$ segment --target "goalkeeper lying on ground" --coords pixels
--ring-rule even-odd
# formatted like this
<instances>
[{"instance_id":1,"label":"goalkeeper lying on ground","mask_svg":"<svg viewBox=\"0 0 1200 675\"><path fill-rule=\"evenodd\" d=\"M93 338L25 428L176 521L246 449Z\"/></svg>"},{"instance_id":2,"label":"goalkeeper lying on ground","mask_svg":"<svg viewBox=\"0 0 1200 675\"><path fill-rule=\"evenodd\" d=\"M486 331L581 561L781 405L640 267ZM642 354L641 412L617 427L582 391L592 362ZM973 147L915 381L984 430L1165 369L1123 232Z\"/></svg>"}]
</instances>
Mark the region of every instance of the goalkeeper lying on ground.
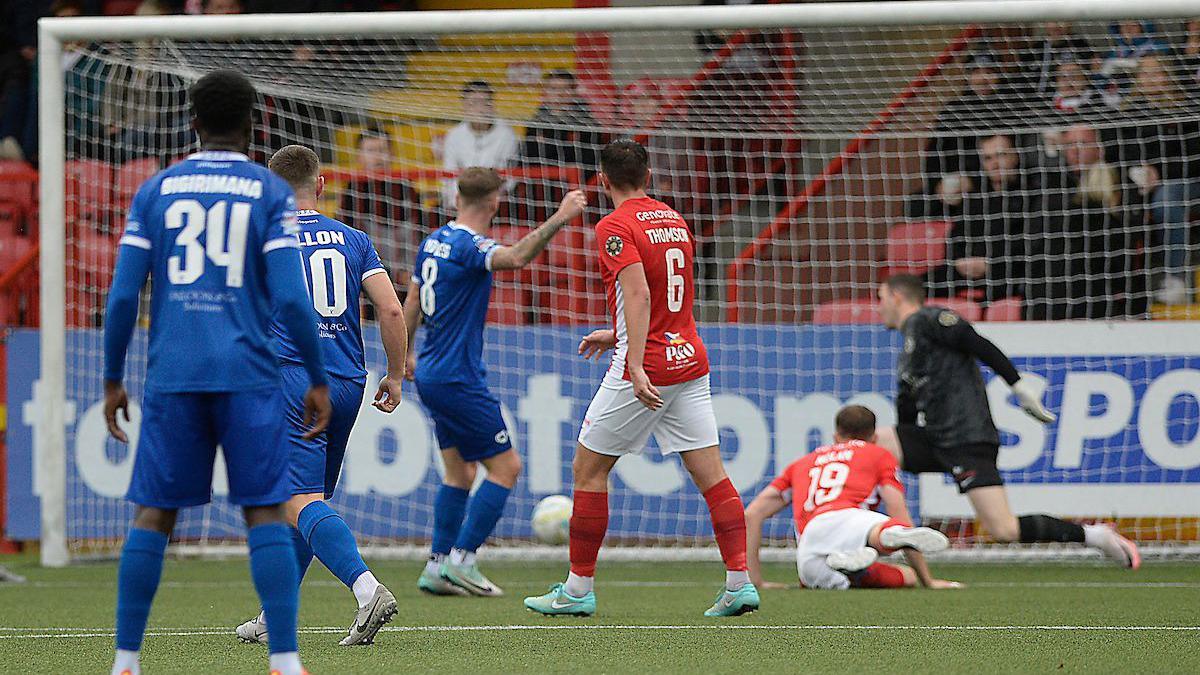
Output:
<instances>
[{"instance_id":1,"label":"goalkeeper lying on ground","mask_svg":"<svg viewBox=\"0 0 1200 675\"><path fill-rule=\"evenodd\" d=\"M922 553L944 550L949 542L943 534L930 528L912 527L894 456L875 444L876 415L864 406L853 405L843 408L836 417L835 444L822 447L792 463L755 498L746 511L749 573L753 584L763 588L759 558L763 522L792 502L797 536L797 567L801 583L808 588L841 590L849 588L894 588L921 585L928 588L958 588L961 584L932 578ZM902 549L910 566L875 562L880 554L886 555ZM870 509L881 502L890 516Z\"/></svg>"}]
</instances>

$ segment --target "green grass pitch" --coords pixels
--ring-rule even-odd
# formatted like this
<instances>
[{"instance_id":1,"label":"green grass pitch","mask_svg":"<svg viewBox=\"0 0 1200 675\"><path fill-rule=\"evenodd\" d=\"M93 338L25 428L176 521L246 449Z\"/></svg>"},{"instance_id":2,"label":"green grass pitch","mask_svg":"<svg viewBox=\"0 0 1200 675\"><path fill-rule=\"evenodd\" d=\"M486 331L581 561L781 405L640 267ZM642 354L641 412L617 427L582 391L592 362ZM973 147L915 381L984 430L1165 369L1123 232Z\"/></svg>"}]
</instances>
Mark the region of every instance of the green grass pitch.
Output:
<instances>
[{"instance_id":1,"label":"green grass pitch","mask_svg":"<svg viewBox=\"0 0 1200 675\"><path fill-rule=\"evenodd\" d=\"M352 617L353 602L347 590L315 564L303 589L301 615L301 656L311 673L474 672L866 672L1042 672L1051 671L1200 673L1200 566L1193 564L1150 564L1138 572L1098 566L936 565L934 573L970 584L966 590L933 592L920 590L825 592L793 590L764 592L762 611L727 621L703 618L723 577L719 565L701 563L605 564L602 557L598 580L599 615L591 619L545 618L524 611L520 598L543 590L566 573L564 563L484 564L485 571L508 591L507 598L431 598L416 591L419 562L381 562L373 570L397 594L401 612L372 647L340 648L337 643ZM29 579L29 584L0 584L0 673L106 673L111 661L115 566L112 562L45 571L25 556L0 561ZM145 673L261 673L266 671L266 648L238 643L231 629L257 610L245 560L168 561L142 656ZM768 578L788 582L794 573L787 565L769 566Z\"/></svg>"}]
</instances>

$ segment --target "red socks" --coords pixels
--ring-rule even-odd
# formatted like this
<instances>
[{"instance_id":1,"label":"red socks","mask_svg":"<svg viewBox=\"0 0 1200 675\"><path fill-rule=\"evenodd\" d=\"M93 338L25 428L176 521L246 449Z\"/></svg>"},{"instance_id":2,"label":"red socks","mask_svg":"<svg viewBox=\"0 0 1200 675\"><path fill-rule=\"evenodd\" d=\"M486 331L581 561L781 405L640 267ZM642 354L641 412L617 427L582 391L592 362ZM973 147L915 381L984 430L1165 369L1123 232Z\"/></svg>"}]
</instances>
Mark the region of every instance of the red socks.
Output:
<instances>
[{"instance_id":1,"label":"red socks","mask_svg":"<svg viewBox=\"0 0 1200 675\"><path fill-rule=\"evenodd\" d=\"M893 527L912 527L911 523L893 517L883 523L879 530L880 536L884 531ZM895 552L897 549L888 548L879 543L878 545L873 547L878 551L884 555L888 555Z\"/></svg>"},{"instance_id":2,"label":"red socks","mask_svg":"<svg viewBox=\"0 0 1200 675\"><path fill-rule=\"evenodd\" d=\"M607 529L609 511L607 493L576 491L574 495L574 505L569 529L570 571L577 576L594 577L597 558ZM733 571L747 571L745 511L740 496L728 477L704 493L711 516L716 540L727 569Z\"/></svg>"},{"instance_id":3,"label":"red socks","mask_svg":"<svg viewBox=\"0 0 1200 675\"><path fill-rule=\"evenodd\" d=\"M606 533L608 522L608 494L604 492L577 491L573 495L574 504L569 526L569 543L570 571L578 576L593 577L600 548ZM745 558L744 551L745 541L743 524L743 562Z\"/></svg>"},{"instance_id":4,"label":"red socks","mask_svg":"<svg viewBox=\"0 0 1200 675\"><path fill-rule=\"evenodd\" d=\"M905 584L903 572L895 566L883 563L874 563L862 572L857 579L852 579L852 586L862 588L903 588Z\"/></svg>"},{"instance_id":5,"label":"red socks","mask_svg":"<svg viewBox=\"0 0 1200 675\"><path fill-rule=\"evenodd\" d=\"M740 496L730 480L726 478L706 491L703 495L710 511L715 537L727 570L734 571L747 571L746 530L744 509Z\"/></svg>"}]
</instances>

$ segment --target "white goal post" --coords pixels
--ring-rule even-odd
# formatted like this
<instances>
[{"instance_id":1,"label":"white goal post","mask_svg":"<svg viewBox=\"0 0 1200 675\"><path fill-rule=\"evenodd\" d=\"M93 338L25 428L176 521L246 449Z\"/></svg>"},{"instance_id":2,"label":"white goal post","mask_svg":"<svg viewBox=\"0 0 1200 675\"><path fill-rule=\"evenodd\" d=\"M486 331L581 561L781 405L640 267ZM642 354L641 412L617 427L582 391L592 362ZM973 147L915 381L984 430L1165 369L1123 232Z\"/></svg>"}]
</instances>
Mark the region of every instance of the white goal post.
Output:
<instances>
[{"instance_id":1,"label":"white goal post","mask_svg":"<svg viewBox=\"0 0 1200 675\"><path fill-rule=\"evenodd\" d=\"M957 30L965 26L1059 21L1100 23L1123 20L1179 21L1200 16L1200 4L1192 0L1024 0L982 0L966 2L915 0L908 2L859 2L740 6L617 7L598 9L574 9L372 13L312 15L247 15L232 17L155 17L43 19L39 23L38 47L40 142L40 329L35 340L40 368L30 395L37 417L30 426L32 491L39 498L41 561L46 566L63 566L91 547L75 548L69 522L76 518L116 518L107 501L98 501L70 505L71 482L78 480L77 457L68 453L69 437L80 443L86 407L93 404L102 366L94 325L83 329L68 316L73 305L69 221L80 195L72 185L86 185L87 178L67 176L74 130L68 127L67 101L71 85L63 76L67 46L76 43L135 43L148 41L175 46L174 51L148 65L190 82L207 68L224 64L225 50L242 43L252 50L262 44L264 65L285 69L293 67L282 54L278 41L313 39L377 39L380 45L364 48L368 57L403 51L410 70L420 66L417 57L429 48L421 41L449 37L436 48L448 52L455 49L472 58L504 50L554 53L558 47L545 47L536 39L523 46L510 37L515 34L603 34L607 39L643 33L675 35L673 51L663 51L658 67L637 71L654 52L622 54L619 46L613 47L619 87L666 70L679 74L720 55L694 57L690 41L694 31L711 31L725 38L730 31L762 30L764 35L789 35L793 32L813 31L808 57L814 79L822 68L830 69L830 82L842 77L848 84L847 101L870 87L851 73L884 72L891 78L879 85L887 94L861 103L868 122L871 110L880 111L908 79L916 77L931 55L937 55ZM839 331L836 338L843 347L830 348L821 335L814 337L797 328L801 315L776 306L793 302L774 294L773 288L788 287L804 298L806 319L814 306L839 297L839 289L853 289L855 298L869 297L873 283L888 270L881 237L870 241L879 251L861 256L863 276L839 282L835 275L811 282L802 281L801 258L811 253L779 246L775 253L751 256L744 267L765 271L769 263L793 264L788 277L763 276L757 283L741 273L742 295L732 298L709 294L705 336L718 346L725 337L734 341L714 362L714 372L723 369L721 356L736 364L718 383L715 391L732 420L739 450L758 442L774 448L774 464L767 459L770 448L762 450L760 465L751 466L759 455L740 454L736 469L751 477L742 483L743 497L749 501L748 486L761 487L781 465L784 458L804 453L815 433L827 427L827 422L803 418L811 413L825 415L844 400L863 400L886 407L893 390L874 385L891 381L893 362L883 363L871 356L877 351L895 353L897 345L881 331L859 339ZM1193 423L1197 415L1185 397L1200 397L1200 392L1188 375L1200 361L1200 324L1183 322L1145 323L1095 321L1072 323L1065 334L1093 343L1084 350L1053 349L1055 324L1013 325L995 329L1014 353L1029 357L1030 368L1042 364L1054 374L1040 373L1055 384L1056 398L1076 412L1081 425L1103 422L1114 428L1109 441L1058 432L1056 448L1074 447L1085 457L1073 467L1061 452L1028 471L1053 476L1063 472L1064 480L1087 480L1102 473L1105 479L1146 475L1147 470L1130 458L1096 459L1090 453L1101 445L1117 454L1121 434L1138 439L1138 423L1170 425L1170 421L1144 419L1152 414L1137 405L1147 391L1160 399L1162 417L1186 415L1185 426ZM783 205L794 199L846 142L856 137L854 128L842 129L839 108L823 111L810 105L807 121L757 127L752 119L740 130L706 131L694 120L677 122L680 136L696 128L695 139L737 138L743 150L759 138L794 135L805 140L804 150L789 149L791 145L768 151L764 165L794 160L803 168L789 170L796 182L783 187L721 188L721 175L705 176L706 187L731 198L715 210L728 209L726 215L714 215L708 242L712 244L712 272L707 276L717 289L724 282L724 269L767 227ZM577 395L561 396L559 374L550 371L532 374L505 404L523 423L522 441L541 453L554 444L561 445L569 468L569 426L577 424L581 411ZM637 545L662 548L651 556L637 551L635 557L671 556L673 546L680 557L696 556L694 541L706 522L704 513L687 513L688 526L682 546L664 531L661 519L692 508L694 502L664 491L645 502L640 495L653 493L653 488L642 486L624 502L629 529L615 538L627 538ZM1066 515L1139 519L1169 518L1169 524L1144 524L1149 547L1162 544L1167 555L1196 553L1195 519L1200 516L1200 501L1189 504L1176 504L1177 514L1165 506L1142 512L1115 507L1110 513L1070 513ZM1160 441L1181 448L1159 467L1174 496L1186 489L1200 490L1200 483L1193 477L1200 469L1200 461L1188 465L1197 443L1173 428L1160 434ZM314 106L337 110L353 108L360 117L410 115L401 85L397 98L370 97L359 91L346 92L347 102L339 102L327 89L319 93ZM863 172L886 180L887 159L920 157L920 149L903 143L929 134L932 114L918 121L909 121L893 145L887 144ZM798 368L797 364L824 369L821 376L840 385L833 395L801 389L822 386L788 373L786 381L801 390L770 392L766 383L774 381L774 371ZM526 518L536 495L570 490L563 486L561 454L555 454L556 465L531 479L539 486L505 518ZM728 185L770 184L776 177L766 168L752 169L735 163L739 149L714 143L703 147L716 147L735 178ZM744 327L720 323L727 305L743 303L749 308L784 312L759 320L759 327ZM443 93L428 89L416 105L445 100L449 108L457 107L459 83L470 73L454 73L445 80ZM539 344L565 345L566 336L555 334L527 343L510 363L496 364L501 371L523 368ZM1011 415L1011 405L999 413L1012 422L1004 431L1017 435L1021 452L1037 454L1033 431ZM377 524L391 518L428 517L429 506L413 511L394 506L394 499L378 512L362 515ZM1089 380L1086 372L1102 370L1102 360L1115 365L1135 361L1127 393L1111 374L1096 374ZM936 492L944 510L933 515L962 520L961 506L943 484L930 486L931 494ZM262 76L248 73L267 92L279 98L284 87L291 87L302 98L302 85L273 80L269 67ZM405 527L394 550L423 550L424 529ZM974 550L974 534L968 534L956 553L969 559L983 559L1016 549L991 547L986 554ZM766 360L757 351L812 348L814 357L802 363L798 357ZM844 236L831 237L820 246L831 251L854 245L864 230L847 229ZM587 391L589 378L599 381L596 370L580 376L577 369L560 377L576 390ZM218 545L233 541L224 535L211 535L207 523L200 525L194 543ZM81 373L91 369L89 399L74 390L75 368ZM845 210L863 209L872 196L845 191ZM337 71L332 65L330 73L346 75L348 87L370 82L360 70ZM361 483L365 500L375 499L381 487L351 475L348 481ZM324 152L336 166L341 160L340 141L330 141ZM1092 410L1087 397L1106 394L1111 398L1105 410ZM422 143L431 144L424 122L408 124ZM618 124L602 120L596 123L596 133L616 135ZM1154 491L1154 481L1130 483L1122 488L1127 491ZM1116 419L1112 410L1128 394L1130 403L1123 420ZM646 461L644 468L654 477L668 475L658 462ZM798 416L790 428L798 436L787 440L783 431L791 410ZM701 144L669 150L679 156L696 155ZM253 64L254 56L241 53L228 57L236 64ZM788 216L785 209L784 224L806 223L809 215ZM432 477L437 477L435 462L427 456L420 461ZM554 418L544 417L562 400L566 413ZM406 440L397 440L393 456L404 457ZM578 249L564 256L595 255L582 243ZM512 530L502 540L521 541L524 531ZM636 514L643 504L653 504L659 513ZM1005 391L992 392L994 404L1003 405ZM744 202L733 205L738 190L749 190ZM839 64L835 59L843 43L847 61ZM120 58L100 54L99 60L121 64ZM775 421L775 435L757 415ZM517 119L512 124L534 128L537 123ZM1125 351L1105 352L1108 344L1124 346ZM518 72L516 90L529 85ZM816 91L814 101L835 100L828 96ZM1164 346L1163 340L1186 340L1187 348L1176 342ZM14 427L18 403L10 400ZM23 367L10 356L10 371ZM718 91L716 101L736 95ZM903 48L890 59L889 46ZM511 73L528 64L508 64ZM497 37L495 48L486 41L489 34ZM906 182L909 187L922 177L915 174ZM381 535L375 544L386 546L388 537ZM420 75L410 71L404 75L411 82ZM872 44L880 49L881 55L869 55ZM1103 501L1109 493L1095 492L1095 499ZM633 485L634 477L625 476L622 485ZM784 450L784 442L796 443L798 447ZM887 130L876 129L877 137L887 137ZM588 211L593 224L600 211ZM673 486L677 476L671 473L666 481ZM413 178L414 183L429 183L428 178ZM770 342L759 347L753 344L758 339ZM771 211L765 218L755 207ZM701 169L687 168L694 178ZM1057 556L1062 549L1052 549L1048 555ZM423 205L437 198L425 195ZM416 413L406 420L421 422ZM1070 504L1063 504L1062 512L1070 512ZM540 550L528 547L522 555ZM102 533L99 539L109 539L112 534ZM420 405L413 399L405 407ZM124 207L114 203L114 213ZM1144 456L1139 445L1136 458ZM928 33L917 29L938 28ZM960 523L950 527L971 528Z\"/></svg>"}]
</instances>

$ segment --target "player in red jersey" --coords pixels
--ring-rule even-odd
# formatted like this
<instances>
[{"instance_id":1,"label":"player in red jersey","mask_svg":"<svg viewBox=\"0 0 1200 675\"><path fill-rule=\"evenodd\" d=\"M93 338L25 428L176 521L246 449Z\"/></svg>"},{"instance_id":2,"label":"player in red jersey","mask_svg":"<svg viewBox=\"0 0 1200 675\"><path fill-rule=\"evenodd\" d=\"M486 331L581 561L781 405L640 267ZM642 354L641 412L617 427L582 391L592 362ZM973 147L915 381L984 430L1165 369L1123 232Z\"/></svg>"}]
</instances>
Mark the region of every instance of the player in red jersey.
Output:
<instances>
[{"instance_id":1,"label":"player in red jersey","mask_svg":"<svg viewBox=\"0 0 1200 675\"><path fill-rule=\"evenodd\" d=\"M759 596L747 573L745 516L741 498L726 473L718 449L718 433L710 395L708 359L694 320L693 240L691 230L678 212L644 192L650 178L647 151L636 141L622 140L608 144L601 152L601 183L617 208L596 226L596 240L614 328L594 332L582 340L579 351L586 359L615 347L610 366L584 418L574 458L574 507L570 525L570 573L566 583L553 586L548 594L524 599L527 608L546 614L592 615L595 611L593 580L596 560L608 525L608 474L622 455L641 452L652 433L664 455L677 453L705 498L711 514L716 539L727 569L726 584L706 616L733 616L758 609Z\"/></svg>"},{"instance_id":2,"label":"player in red jersey","mask_svg":"<svg viewBox=\"0 0 1200 675\"><path fill-rule=\"evenodd\" d=\"M822 447L790 464L747 508L749 569L753 582L763 586L759 557L763 521L792 503L798 542L797 567L802 585L813 589L888 588L921 585L928 588L958 588L957 583L932 578L921 552L944 550L949 542L942 533L929 528L912 527L895 459L887 450L875 444L876 415L864 406L851 405L840 410L836 419L835 445ZM877 556L902 549L911 567L876 562ZM869 509L881 502L890 516Z\"/></svg>"}]
</instances>

